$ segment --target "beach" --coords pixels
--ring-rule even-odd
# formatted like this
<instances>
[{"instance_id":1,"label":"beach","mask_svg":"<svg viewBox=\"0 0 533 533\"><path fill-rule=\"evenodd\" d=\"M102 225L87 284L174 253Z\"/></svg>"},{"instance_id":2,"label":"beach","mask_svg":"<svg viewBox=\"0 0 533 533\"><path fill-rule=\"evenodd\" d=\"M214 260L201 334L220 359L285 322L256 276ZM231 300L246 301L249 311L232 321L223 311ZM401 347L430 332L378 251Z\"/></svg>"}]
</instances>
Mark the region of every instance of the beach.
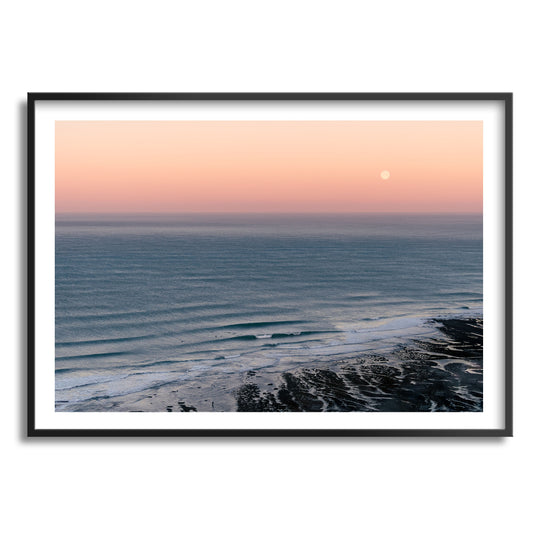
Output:
<instances>
[{"instance_id":1,"label":"beach","mask_svg":"<svg viewBox=\"0 0 533 533\"><path fill-rule=\"evenodd\" d=\"M94 401L92 408L96 410L112 410L120 405L120 410L135 412L181 412L216 411L271 412L372 411L394 412L408 411L483 411L483 351L483 326L481 317L432 320L436 328L435 334L419 339L411 339L391 352L386 351L361 353L337 361L333 364L299 365L292 370L280 373L271 369L263 372L250 370L237 375L225 376L209 381L208 387L203 379L190 379L147 390L142 395L137 393L120 397L120 403L110 398Z\"/></svg>"}]
</instances>

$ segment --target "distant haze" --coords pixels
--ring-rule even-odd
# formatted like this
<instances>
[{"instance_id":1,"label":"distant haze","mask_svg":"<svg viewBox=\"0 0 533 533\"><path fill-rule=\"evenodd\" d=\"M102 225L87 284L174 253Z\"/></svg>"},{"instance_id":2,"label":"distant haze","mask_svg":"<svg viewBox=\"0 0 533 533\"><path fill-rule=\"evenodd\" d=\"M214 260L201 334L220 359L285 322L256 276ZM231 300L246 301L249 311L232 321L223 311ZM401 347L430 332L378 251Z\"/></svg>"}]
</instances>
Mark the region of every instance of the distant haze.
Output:
<instances>
[{"instance_id":1,"label":"distant haze","mask_svg":"<svg viewBox=\"0 0 533 533\"><path fill-rule=\"evenodd\" d=\"M57 121L56 128L56 211L60 213L191 212L481 212L483 176L483 125L481 121L128 121Z\"/></svg>"}]
</instances>

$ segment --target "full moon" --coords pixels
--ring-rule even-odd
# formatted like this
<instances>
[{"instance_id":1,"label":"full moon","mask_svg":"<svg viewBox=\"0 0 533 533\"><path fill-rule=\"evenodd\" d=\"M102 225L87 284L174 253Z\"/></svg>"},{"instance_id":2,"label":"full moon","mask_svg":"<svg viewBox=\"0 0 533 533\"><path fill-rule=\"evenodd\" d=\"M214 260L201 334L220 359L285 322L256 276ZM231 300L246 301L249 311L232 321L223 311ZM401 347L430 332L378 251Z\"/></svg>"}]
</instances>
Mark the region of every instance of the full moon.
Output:
<instances>
[{"instance_id":1,"label":"full moon","mask_svg":"<svg viewBox=\"0 0 533 533\"><path fill-rule=\"evenodd\" d=\"M390 176L390 172L387 170L383 170L380 175L383 180L388 180Z\"/></svg>"}]
</instances>

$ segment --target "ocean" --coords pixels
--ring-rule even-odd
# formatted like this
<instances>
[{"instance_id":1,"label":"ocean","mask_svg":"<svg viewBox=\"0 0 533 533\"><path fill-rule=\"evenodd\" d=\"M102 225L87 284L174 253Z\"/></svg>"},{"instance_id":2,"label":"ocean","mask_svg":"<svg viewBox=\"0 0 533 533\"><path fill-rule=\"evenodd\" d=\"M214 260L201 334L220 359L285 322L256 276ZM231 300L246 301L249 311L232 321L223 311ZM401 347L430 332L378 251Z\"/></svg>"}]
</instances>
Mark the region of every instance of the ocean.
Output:
<instances>
[{"instance_id":1,"label":"ocean","mask_svg":"<svg viewBox=\"0 0 533 533\"><path fill-rule=\"evenodd\" d=\"M323 371L393 353L444 336L442 325L434 319L482 319L483 269L482 214L312 214L56 215L56 332L56 411L203 411L272 410L280 403L246 403L242 390L254 393L256 399L268 388L273 399L287 384L287 376L301 376L311 368ZM459 380L446 389L464 400L456 409L479 410L481 406ZM346 409L375 409L377 396L390 399L396 393L378 386L371 402L345 404ZM333 410L341 404L313 401L286 410ZM425 392L425 403L410 403L412 408L449 407ZM481 375L480 363L463 356L461 363L470 375ZM394 376L405 376L405 369L390 360L382 361L382 368L394 368ZM449 360L442 356L430 369L448 371ZM349 382L352 397L360 382ZM480 397L481 384L477 383L474 396Z\"/></svg>"}]
</instances>

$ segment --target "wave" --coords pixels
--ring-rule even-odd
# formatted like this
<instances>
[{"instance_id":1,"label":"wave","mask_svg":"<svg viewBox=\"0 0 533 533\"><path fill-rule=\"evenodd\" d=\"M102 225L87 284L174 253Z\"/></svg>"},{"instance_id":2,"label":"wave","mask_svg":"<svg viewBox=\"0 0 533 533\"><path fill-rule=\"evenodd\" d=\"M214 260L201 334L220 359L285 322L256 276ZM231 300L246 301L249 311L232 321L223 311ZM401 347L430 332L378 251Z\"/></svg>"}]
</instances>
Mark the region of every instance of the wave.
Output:
<instances>
[{"instance_id":1,"label":"wave","mask_svg":"<svg viewBox=\"0 0 533 533\"><path fill-rule=\"evenodd\" d=\"M121 351L117 352L111 352L97 353L77 355L67 356L56 356L55 361L63 360L73 360L84 359L101 358L117 356L125 355L133 353L130 351ZM61 369L60 371L66 371L66 369Z\"/></svg>"},{"instance_id":2,"label":"wave","mask_svg":"<svg viewBox=\"0 0 533 533\"><path fill-rule=\"evenodd\" d=\"M104 320L126 318L133 318L141 316L156 316L179 312L188 312L196 310L230 307L235 304L230 303L218 304L208 303L203 304L183 305L161 309L151 309L123 312L99 313L76 315L56 315L56 321L64 320L70 322L74 320L89 320L93 319L97 320L102 319Z\"/></svg>"},{"instance_id":3,"label":"wave","mask_svg":"<svg viewBox=\"0 0 533 533\"><path fill-rule=\"evenodd\" d=\"M284 321L266 321L262 322L240 323L217 326L207 326L195 328L181 329L178 331L170 333L161 333L162 337L179 333L180 334L200 333L209 331L226 330L251 329L256 328L264 328L287 325L294 325L307 323L307 321L299 320L286 320ZM232 317L236 313L215 316L227 318ZM254 313L242 312L238 315L248 315ZM206 318L207 317L203 316L198 319L205 322ZM168 321L171 322L179 323L183 324L183 321ZM189 320L187 322L196 322L199 320ZM262 310L259 314L265 314Z\"/></svg>"},{"instance_id":4,"label":"wave","mask_svg":"<svg viewBox=\"0 0 533 533\"><path fill-rule=\"evenodd\" d=\"M480 297L483 295L479 292L473 291L459 291L442 289L438 291L438 294L443 295L450 296L471 297Z\"/></svg>"},{"instance_id":5,"label":"wave","mask_svg":"<svg viewBox=\"0 0 533 533\"><path fill-rule=\"evenodd\" d=\"M278 333L267 333L252 335L246 335L231 337L224 339L219 339L222 341L240 341L238 340L249 341L267 339L275 339L314 335L326 334L339 333L335 330L328 330L326 331L304 331L300 332Z\"/></svg>"},{"instance_id":6,"label":"wave","mask_svg":"<svg viewBox=\"0 0 533 533\"><path fill-rule=\"evenodd\" d=\"M150 334L146 335L130 337L113 338L107 339L96 339L76 341L56 342L55 345L57 347L73 347L78 346L93 345L124 342L140 340L158 337L154 334Z\"/></svg>"},{"instance_id":7,"label":"wave","mask_svg":"<svg viewBox=\"0 0 533 533\"><path fill-rule=\"evenodd\" d=\"M181 349L193 346L198 346L217 343L225 343L237 341L252 341L266 339L276 339L303 336L339 333L335 330L325 330L323 331L314 331L282 332L262 333L246 335L240 335L222 338L212 338L205 340L186 342L182 342L178 345L166 347L158 347L158 349ZM167 339L173 337L179 338L184 333L190 333L221 329L228 329L232 326L223 326L214 328L202 328L180 331L163 332L158 334L151 334L138 336L75 341L61 342L56 342L56 348L79 348L86 346L112 344L150 339ZM57 356L56 360L85 358L102 357L114 355L122 355L128 353L133 353L130 351L62 356ZM272 324L276 325L281 322L266 322L263 324ZM249 326L243 324L243 329Z\"/></svg>"},{"instance_id":8,"label":"wave","mask_svg":"<svg viewBox=\"0 0 533 533\"><path fill-rule=\"evenodd\" d=\"M170 318L157 318L177 311L172 309L154 312L150 311L123 313L76 316L67 316L56 318L56 335L64 329L69 330L74 324L79 328L92 329L96 327L100 330L108 329L114 331L142 327L146 329L162 326L177 326L173 332L161 332L160 335L164 336L178 333L182 334L216 330L221 329L242 329L258 327L265 327L302 324L307 321L298 320L243 322L212 326L207 324L213 321L224 322L234 319L257 316L262 317L268 314L283 313L294 311L286 308L269 308L259 310L246 310L235 312L218 312L197 315L193 314L185 317L181 316ZM210 310L218 306L205 306L194 307L193 311ZM206 323L205 326L193 328L185 326ZM234 304L225 304L220 307L231 308ZM182 312L190 312L191 309L183 309ZM56 346L61 346L66 344L57 343Z\"/></svg>"},{"instance_id":9,"label":"wave","mask_svg":"<svg viewBox=\"0 0 533 533\"><path fill-rule=\"evenodd\" d=\"M119 375L109 376L93 376L92 379L80 378L71 378L68 383L66 382L56 387L56 391L64 394L75 390L79 393L77 399L70 401L74 404L80 401L90 401L96 398L109 398L123 396L127 394L159 388L170 383L176 383L182 380L178 378L176 380L176 372L168 372L124 373ZM106 394L93 396L95 392L104 392L102 389L98 390L91 389L95 386L107 388ZM117 390L115 387L119 384L124 385ZM83 393L84 389L87 391L85 395Z\"/></svg>"},{"instance_id":10,"label":"wave","mask_svg":"<svg viewBox=\"0 0 533 533\"><path fill-rule=\"evenodd\" d=\"M120 370L126 370L133 371L137 369L165 366L175 364L208 362L226 359L226 356L218 356L213 358L185 359L179 359L159 360L140 363L125 364L115 365L111 367L113 371ZM68 359L77 359L94 358L117 355L122 353L126 354L131 352L116 352L118 353L98 354L92 354L88 356L76 356L61 358L56 358L61 360ZM55 374L66 374L70 372L76 372L80 371L80 368L64 368L55 370ZM109 368L100 368L91 367L91 371L100 370L109 370Z\"/></svg>"},{"instance_id":11,"label":"wave","mask_svg":"<svg viewBox=\"0 0 533 533\"><path fill-rule=\"evenodd\" d=\"M240 323L224 325L212 329L249 329L254 328L275 326L282 325L292 325L305 323L307 321L297 320L285 320L281 321L272 321L258 322Z\"/></svg>"}]
</instances>

